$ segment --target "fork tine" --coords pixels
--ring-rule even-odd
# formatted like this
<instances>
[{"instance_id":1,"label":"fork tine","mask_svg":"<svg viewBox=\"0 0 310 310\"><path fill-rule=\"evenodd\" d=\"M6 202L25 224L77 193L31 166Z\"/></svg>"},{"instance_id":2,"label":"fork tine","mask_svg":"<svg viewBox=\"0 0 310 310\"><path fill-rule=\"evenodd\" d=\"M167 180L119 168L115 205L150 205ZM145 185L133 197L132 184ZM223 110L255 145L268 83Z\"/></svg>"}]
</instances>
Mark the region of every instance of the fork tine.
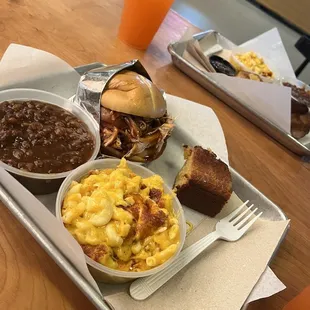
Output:
<instances>
[{"instance_id":1,"label":"fork tine","mask_svg":"<svg viewBox=\"0 0 310 310\"><path fill-rule=\"evenodd\" d=\"M246 206L249 201L248 199L247 201L243 203L240 207L235 210L227 216L226 215L225 220L229 221L233 218L242 210L244 206Z\"/></svg>"},{"instance_id":2,"label":"fork tine","mask_svg":"<svg viewBox=\"0 0 310 310\"><path fill-rule=\"evenodd\" d=\"M242 234L246 232L255 222L262 214L264 212L260 212L259 214L255 216L252 220L241 229L240 230L240 231Z\"/></svg>"},{"instance_id":3,"label":"fork tine","mask_svg":"<svg viewBox=\"0 0 310 310\"><path fill-rule=\"evenodd\" d=\"M253 210L243 219L235 226L238 230L239 229L250 219L253 214L255 215L255 212L259 209L257 208L254 210Z\"/></svg>"},{"instance_id":4,"label":"fork tine","mask_svg":"<svg viewBox=\"0 0 310 310\"><path fill-rule=\"evenodd\" d=\"M253 204L249 207L246 207L246 210L244 211L239 215L231 221L231 224L235 225L236 223L240 221L245 214L249 212L254 205Z\"/></svg>"}]
</instances>

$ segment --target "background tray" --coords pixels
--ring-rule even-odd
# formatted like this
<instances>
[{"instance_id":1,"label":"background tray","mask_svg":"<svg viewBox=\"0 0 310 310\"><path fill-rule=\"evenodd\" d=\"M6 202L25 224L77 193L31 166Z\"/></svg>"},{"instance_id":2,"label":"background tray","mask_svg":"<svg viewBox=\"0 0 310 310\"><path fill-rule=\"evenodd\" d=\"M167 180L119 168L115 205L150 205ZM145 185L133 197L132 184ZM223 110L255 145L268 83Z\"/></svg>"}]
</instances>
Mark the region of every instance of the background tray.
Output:
<instances>
[{"instance_id":1,"label":"background tray","mask_svg":"<svg viewBox=\"0 0 310 310\"><path fill-rule=\"evenodd\" d=\"M249 107L245 102L241 101L232 93L222 87L212 79L182 57L188 41L173 42L168 46L168 50L171 55L174 65L202 86L224 102L250 121L287 148L298 155L310 157L310 144L304 145L289 134L288 134L274 124L267 120L261 115ZM195 35L192 37L199 40L212 33L215 35L220 35L215 31L209 30Z\"/></svg>"}]
</instances>

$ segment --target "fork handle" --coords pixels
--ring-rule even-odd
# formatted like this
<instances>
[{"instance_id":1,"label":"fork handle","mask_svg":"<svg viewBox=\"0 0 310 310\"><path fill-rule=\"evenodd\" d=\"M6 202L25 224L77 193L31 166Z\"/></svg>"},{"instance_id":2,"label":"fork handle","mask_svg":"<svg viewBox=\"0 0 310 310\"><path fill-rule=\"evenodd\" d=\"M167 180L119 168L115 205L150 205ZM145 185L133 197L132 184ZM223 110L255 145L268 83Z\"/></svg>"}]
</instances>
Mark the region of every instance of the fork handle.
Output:
<instances>
[{"instance_id":1,"label":"fork handle","mask_svg":"<svg viewBox=\"0 0 310 310\"><path fill-rule=\"evenodd\" d=\"M189 263L197 256L215 241L220 238L220 234L218 232L214 231L187 248L181 252L171 264L161 271L151 276L138 279L132 283L129 290L131 297L137 300L143 300L151 295Z\"/></svg>"}]
</instances>

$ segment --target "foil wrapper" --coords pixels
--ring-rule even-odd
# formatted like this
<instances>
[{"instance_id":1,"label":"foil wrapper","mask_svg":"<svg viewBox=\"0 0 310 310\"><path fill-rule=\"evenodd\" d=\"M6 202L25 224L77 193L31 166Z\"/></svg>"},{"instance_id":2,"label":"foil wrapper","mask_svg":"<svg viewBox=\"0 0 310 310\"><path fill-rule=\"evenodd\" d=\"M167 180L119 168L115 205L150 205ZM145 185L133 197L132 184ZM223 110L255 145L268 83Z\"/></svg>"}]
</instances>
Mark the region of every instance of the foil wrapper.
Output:
<instances>
[{"instance_id":1,"label":"foil wrapper","mask_svg":"<svg viewBox=\"0 0 310 310\"><path fill-rule=\"evenodd\" d=\"M107 66L103 66L89 71L84 74L80 79L74 101L89 112L100 125L100 103L101 95L110 79L116 74L124 70L128 70L136 72L141 75L142 75L151 80L149 75L139 60L136 59L116 65Z\"/></svg>"}]
</instances>

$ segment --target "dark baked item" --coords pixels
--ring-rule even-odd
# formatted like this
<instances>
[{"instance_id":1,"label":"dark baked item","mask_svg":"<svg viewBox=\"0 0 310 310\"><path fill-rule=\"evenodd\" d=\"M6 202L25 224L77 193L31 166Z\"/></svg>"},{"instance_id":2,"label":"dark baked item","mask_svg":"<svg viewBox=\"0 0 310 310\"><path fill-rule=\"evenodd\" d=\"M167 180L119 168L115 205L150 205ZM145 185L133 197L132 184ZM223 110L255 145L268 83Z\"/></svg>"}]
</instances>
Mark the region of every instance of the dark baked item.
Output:
<instances>
[{"instance_id":1,"label":"dark baked item","mask_svg":"<svg viewBox=\"0 0 310 310\"><path fill-rule=\"evenodd\" d=\"M174 186L177 196L182 204L209 216L213 217L220 212L225 204L230 198L232 191L232 181L230 172L227 165L219 159L217 157L211 150L206 150L199 146L192 148L185 146L184 149L184 156L186 161L176 178Z\"/></svg>"}]
</instances>

